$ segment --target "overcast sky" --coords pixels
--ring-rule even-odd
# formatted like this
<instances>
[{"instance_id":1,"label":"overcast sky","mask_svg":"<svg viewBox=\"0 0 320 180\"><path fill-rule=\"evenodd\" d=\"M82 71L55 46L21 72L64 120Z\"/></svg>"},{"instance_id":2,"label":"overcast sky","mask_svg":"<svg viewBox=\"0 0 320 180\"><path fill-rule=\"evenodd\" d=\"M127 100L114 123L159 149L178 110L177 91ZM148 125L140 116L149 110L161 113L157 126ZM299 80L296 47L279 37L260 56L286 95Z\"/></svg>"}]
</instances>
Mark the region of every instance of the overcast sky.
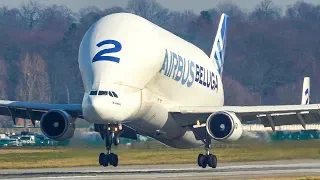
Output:
<instances>
[{"instance_id":1,"label":"overcast sky","mask_svg":"<svg viewBox=\"0 0 320 180\"><path fill-rule=\"evenodd\" d=\"M73 10L78 11L79 9L91 6L95 6L99 7L103 9L114 6L118 6L125 7L128 1L129 0L37 0L46 4L61 4L65 5ZM155 0L164 6L173 10L181 11L186 10L192 10L197 13L202 10L211 8L216 6L220 2L227 0ZM256 4L260 2L260 0L229 0L239 5L242 9L250 11ZM0 6L16 7L20 5L24 2L28 2L28 0L0 0ZM296 2L296 0L273 0L274 3L283 7L287 6L288 4L292 4ZM316 4L320 4L320 0L305 0L303 1Z\"/></svg>"}]
</instances>

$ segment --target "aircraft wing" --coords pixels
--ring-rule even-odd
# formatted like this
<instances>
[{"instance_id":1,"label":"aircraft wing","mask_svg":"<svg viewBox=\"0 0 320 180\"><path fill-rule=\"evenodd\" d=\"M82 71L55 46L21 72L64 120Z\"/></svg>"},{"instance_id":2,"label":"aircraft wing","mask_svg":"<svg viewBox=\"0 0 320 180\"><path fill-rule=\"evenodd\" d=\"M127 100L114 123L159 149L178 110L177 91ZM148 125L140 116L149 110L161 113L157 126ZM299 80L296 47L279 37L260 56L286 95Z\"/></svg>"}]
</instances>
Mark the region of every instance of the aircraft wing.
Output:
<instances>
[{"instance_id":1,"label":"aircraft wing","mask_svg":"<svg viewBox=\"0 0 320 180\"><path fill-rule=\"evenodd\" d=\"M33 125L35 120L40 120L43 114L52 109L58 109L67 111L72 117L79 118L83 118L82 115L82 108L81 104L54 104L36 103L28 102L12 101L0 100L0 115L9 116L11 116L15 124L15 118L22 118L31 119Z\"/></svg>"},{"instance_id":2,"label":"aircraft wing","mask_svg":"<svg viewBox=\"0 0 320 180\"><path fill-rule=\"evenodd\" d=\"M181 116L176 119L180 119L181 122L179 122L182 126L186 126L195 125L198 119L201 123L205 123L210 114L217 112L222 111L234 112L242 122L252 121L256 120L260 120L262 124L266 127L271 127L273 130L275 126L296 124L300 124L304 126L307 124L320 122L320 104L308 104L306 105L287 105L265 106L230 106L208 107L189 107L183 106L175 108L170 110L173 116Z\"/></svg>"}]
</instances>

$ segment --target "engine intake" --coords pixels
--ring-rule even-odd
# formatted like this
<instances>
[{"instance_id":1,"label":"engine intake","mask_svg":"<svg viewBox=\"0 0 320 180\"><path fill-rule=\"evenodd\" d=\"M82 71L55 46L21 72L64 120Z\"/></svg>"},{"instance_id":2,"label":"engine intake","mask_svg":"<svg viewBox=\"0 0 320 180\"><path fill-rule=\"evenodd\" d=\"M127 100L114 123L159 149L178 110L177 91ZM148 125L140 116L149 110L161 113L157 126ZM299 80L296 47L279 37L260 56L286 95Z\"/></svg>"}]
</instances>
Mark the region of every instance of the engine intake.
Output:
<instances>
[{"instance_id":1,"label":"engine intake","mask_svg":"<svg viewBox=\"0 0 320 180\"><path fill-rule=\"evenodd\" d=\"M207 120L206 127L208 134L215 140L225 142L230 142L238 140L241 136L243 131L241 122L240 121L238 117L232 112L227 112L221 111L223 112L217 112L210 115Z\"/></svg>"},{"instance_id":2,"label":"engine intake","mask_svg":"<svg viewBox=\"0 0 320 180\"><path fill-rule=\"evenodd\" d=\"M40 127L44 135L51 139L58 141L63 141L69 139L73 136L75 129L75 124L73 119L71 115L66 112L62 110L51 110L49 111L43 115L40 121Z\"/></svg>"}]
</instances>

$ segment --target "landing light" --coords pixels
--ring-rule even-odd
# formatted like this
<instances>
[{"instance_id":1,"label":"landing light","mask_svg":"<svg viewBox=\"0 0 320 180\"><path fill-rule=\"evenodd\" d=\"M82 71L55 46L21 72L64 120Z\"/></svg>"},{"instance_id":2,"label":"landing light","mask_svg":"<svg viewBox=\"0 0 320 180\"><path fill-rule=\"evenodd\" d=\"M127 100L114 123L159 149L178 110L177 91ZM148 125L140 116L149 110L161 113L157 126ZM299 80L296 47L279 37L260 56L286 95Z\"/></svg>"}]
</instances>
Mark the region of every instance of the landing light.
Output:
<instances>
[{"instance_id":1,"label":"landing light","mask_svg":"<svg viewBox=\"0 0 320 180\"><path fill-rule=\"evenodd\" d=\"M196 124L199 126L200 124L200 120L197 120Z\"/></svg>"},{"instance_id":2,"label":"landing light","mask_svg":"<svg viewBox=\"0 0 320 180\"><path fill-rule=\"evenodd\" d=\"M116 126L114 130L116 133L118 130L118 128Z\"/></svg>"}]
</instances>

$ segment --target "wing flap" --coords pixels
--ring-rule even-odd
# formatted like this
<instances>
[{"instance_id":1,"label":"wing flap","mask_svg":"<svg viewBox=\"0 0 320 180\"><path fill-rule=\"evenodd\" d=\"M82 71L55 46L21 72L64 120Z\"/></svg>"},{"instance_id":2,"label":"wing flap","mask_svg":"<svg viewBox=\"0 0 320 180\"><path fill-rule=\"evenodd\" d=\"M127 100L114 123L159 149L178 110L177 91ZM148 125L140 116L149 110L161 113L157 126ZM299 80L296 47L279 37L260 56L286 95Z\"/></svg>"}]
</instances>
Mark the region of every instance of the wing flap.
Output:
<instances>
[{"instance_id":1,"label":"wing flap","mask_svg":"<svg viewBox=\"0 0 320 180\"><path fill-rule=\"evenodd\" d=\"M320 115L316 113L312 113L308 112L310 113L298 114L288 114L272 116L274 126L288 125L297 124L305 125L306 124L319 123L320 121ZM265 116L261 117L259 117L259 118L264 126L267 127L272 127L272 124L269 119Z\"/></svg>"},{"instance_id":2,"label":"wing flap","mask_svg":"<svg viewBox=\"0 0 320 180\"><path fill-rule=\"evenodd\" d=\"M8 108L9 107L0 107L0 115L9 116L11 116L11 114Z\"/></svg>"}]
</instances>

